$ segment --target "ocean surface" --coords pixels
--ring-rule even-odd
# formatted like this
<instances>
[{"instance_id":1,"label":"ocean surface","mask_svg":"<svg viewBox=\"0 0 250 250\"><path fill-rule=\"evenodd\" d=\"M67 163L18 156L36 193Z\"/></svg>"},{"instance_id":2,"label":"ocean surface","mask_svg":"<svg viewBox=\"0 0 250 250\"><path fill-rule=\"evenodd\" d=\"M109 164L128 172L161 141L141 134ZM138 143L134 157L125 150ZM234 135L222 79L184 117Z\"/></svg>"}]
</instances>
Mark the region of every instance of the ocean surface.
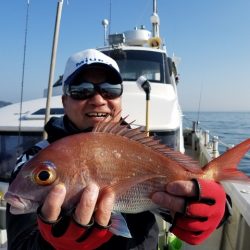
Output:
<instances>
[{"instance_id":1,"label":"ocean surface","mask_svg":"<svg viewBox=\"0 0 250 250\"><path fill-rule=\"evenodd\" d=\"M183 122L185 127L190 127L190 124L192 124L192 121L199 121L199 127L204 130L208 130L211 138L214 136L219 136L219 148L220 154L227 150L227 146L235 145L248 138L250 138L250 112L199 112L201 113L195 112L184 112ZM250 150L241 161L239 165L240 169L250 176L250 152Z\"/></svg>"}]
</instances>

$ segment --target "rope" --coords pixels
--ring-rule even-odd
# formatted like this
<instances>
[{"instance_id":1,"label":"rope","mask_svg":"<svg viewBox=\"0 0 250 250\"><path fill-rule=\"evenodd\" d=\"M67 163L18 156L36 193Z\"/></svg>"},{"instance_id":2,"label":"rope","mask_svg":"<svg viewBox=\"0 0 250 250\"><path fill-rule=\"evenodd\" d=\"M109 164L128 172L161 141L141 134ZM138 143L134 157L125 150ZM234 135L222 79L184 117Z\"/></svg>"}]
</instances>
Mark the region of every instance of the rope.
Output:
<instances>
[{"instance_id":1,"label":"rope","mask_svg":"<svg viewBox=\"0 0 250 250\"><path fill-rule=\"evenodd\" d=\"M139 25L142 25L143 20L145 20L145 15L146 17L147 13L151 8L150 4L152 3L152 0L147 0L147 2L142 5L144 6L140 6L140 11L138 12L137 19L135 23Z\"/></svg>"},{"instance_id":2,"label":"rope","mask_svg":"<svg viewBox=\"0 0 250 250\"><path fill-rule=\"evenodd\" d=\"M22 115L23 97L24 81L25 69L26 59L26 55L27 39L28 29L29 11L29 7L30 5L29 0L27 0L26 20L25 29L24 47L23 56L22 72L21 85L21 90L20 103L19 120L19 129L18 142L18 146L20 146L21 131Z\"/></svg>"}]
</instances>

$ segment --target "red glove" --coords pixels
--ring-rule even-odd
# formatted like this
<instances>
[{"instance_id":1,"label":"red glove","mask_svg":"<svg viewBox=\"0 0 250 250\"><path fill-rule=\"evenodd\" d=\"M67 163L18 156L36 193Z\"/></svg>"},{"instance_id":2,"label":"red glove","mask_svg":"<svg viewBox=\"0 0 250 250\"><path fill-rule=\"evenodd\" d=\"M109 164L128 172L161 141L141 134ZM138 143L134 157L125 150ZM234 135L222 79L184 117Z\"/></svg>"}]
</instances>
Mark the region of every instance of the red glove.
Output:
<instances>
[{"instance_id":1,"label":"red glove","mask_svg":"<svg viewBox=\"0 0 250 250\"><path fill-rule=\"evenodd\" d=\"M38 216L38 226L40 231L43 238L48 242L57 250L70 250L68 249L77 250L89 250L98 248L101 245L106 242L111 238L113 234L108 230L108 227L95 226L93 222L92 225L83 226L79 224L72 219L67 223L68 225L65 229L61 229L60 226L60 221L53 223L49 223L43 220L42 216ZM64 228L66 223L61 223L64 224ZM60 233L60 235L56 234Z\"/></svg>"},{"instance_id":2,"label":"red glove","mask_svg":"<svg viewBox=\"0 0 250 250\"><path fill-rule=\"evenodd\" d=\"M190 244L194 245L199 244L205 240L217 227L220 223L223 217L225 210L226 199L226 195L224 190L221 185L213 181L199 179L195 180L199 188L199 193L198 200L194 201L188 201L185 214L176 214L173 224L170 230L173 233L182 240Z\"/></svg>"}]
</instances>

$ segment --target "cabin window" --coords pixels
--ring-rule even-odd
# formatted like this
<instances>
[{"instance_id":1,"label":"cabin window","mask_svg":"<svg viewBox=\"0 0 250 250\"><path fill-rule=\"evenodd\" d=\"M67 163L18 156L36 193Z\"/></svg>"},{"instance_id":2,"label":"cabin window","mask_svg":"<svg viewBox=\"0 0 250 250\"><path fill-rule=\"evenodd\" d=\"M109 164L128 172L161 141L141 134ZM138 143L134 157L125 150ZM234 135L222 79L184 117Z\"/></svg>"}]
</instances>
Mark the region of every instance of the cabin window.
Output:
<instances>
[{"instance_id":1,"label":"cabin window","mask_svg":"<svg viewBox=\"0 0 250 250\"><path fill-rule=\"evenodd\" d=\"M125 50L118 49L110 51L102 51L111 57L116 61L119 66L123 80L126 81L136 81L140 76L144 75L149 81L157 83L171 83L169 71L167 64L167 59L165 53L151 51L137 50Z\"/></svg>"},{"instance_id":2,"label":"cabin window","mask_svg":"<svg viewBox=\"0 0 250 250\"><path fill-rule=\"evenodd\" d=\"M17 157L30 147L42 139L42 134L40 133L21 133L20 135L17 133L13 133L8 132L4 133L1 133L0 136L0 181L8 181L10 177L12 171L15 166L16 161Z\"/></svg>"}]
</instances>

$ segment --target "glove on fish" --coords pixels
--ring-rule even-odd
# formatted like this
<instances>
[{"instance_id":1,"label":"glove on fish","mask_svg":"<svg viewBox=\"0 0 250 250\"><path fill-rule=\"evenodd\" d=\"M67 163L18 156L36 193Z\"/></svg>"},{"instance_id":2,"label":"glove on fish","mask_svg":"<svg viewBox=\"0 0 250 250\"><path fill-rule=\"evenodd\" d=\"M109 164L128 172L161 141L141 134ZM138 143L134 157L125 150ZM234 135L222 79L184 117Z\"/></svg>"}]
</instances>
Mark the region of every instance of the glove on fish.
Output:
<instances>
[{"instance_id":1,"label":"glove on fish","mask_svg":"<svg viewBox=\"0 0 250 250\"><path fill-rule=\"evenodd\" d=\"M182 240L190 244L194 245L199 244L209 237L210 234L217 228L221 221L225 212L226 196L225 192L221 185L213 181L198 179L199 180L194 180L198 186L199 193L197 198L197 200L188 201L187 203L186 210L184 214L177 213L175 217L173 224L170 230L173 233Z\"/></svg>"},{"instance_id":2,"label":"glove on fish","mask_svg":"<svg viewBox=\"0 0 250 250\"><path fill-rule=\"evenodd\" d=\"M67 250L71 249L78 250L88 250L95 249L106 242L111 238L113 234L107 228L99 226L92 225L83 226L79 224L69 217L66 223L67 225L65 229L65 219L64 222L59 221L52 223L47 222L38 214L37 221L38 219L38 226L41 234L44 239L52 245L55 249L60 250Z\"/></svg>"}]
</instances>

